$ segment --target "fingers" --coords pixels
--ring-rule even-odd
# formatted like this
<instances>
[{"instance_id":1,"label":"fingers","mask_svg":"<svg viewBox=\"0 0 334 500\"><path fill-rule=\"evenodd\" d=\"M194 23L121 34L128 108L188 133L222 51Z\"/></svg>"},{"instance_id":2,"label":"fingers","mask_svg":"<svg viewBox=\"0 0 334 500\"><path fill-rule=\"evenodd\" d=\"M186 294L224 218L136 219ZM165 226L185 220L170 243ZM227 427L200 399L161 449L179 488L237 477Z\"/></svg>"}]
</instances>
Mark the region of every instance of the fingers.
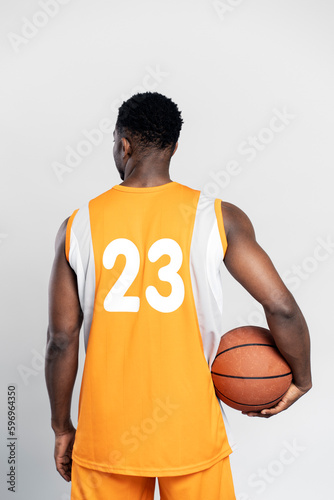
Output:
<instances>
[{"instance_id":1,"label":"fingers","mask_svg":"<svg viewBox=\"0 0 334 500\"><path fill-rule=\"evenodd\" d=\"M257 417L268 418L272 415L259 412L243 412L241 413L250 417Z\"/></svg>"},{"instance_id":2,"label":"fingers","mask_svg":"<svg viewBox=\"0 0 334 500\"><path fill-rule=\"evenodd\" d=\"M258 412L241 412L251 417L257 416L255 417L269 418L272 416L277 414L289 407L291 405L287 405L281 401L278 405L272 408L266 409L264 409Z\"/></svg>"},{"instance_id":3,"label":"fingers","mask_svg":"<svg viewBox=\"0 0 334 500\"><path fill-rule=\"evenodd\" d=\"M71 481L72 460L67 457L63 457L61 458L57 458L56 461L56 468L59 473L67 482Z\"/></svg>"},{"instance_id":4,"label":"fingers","mask_svg":"<svg viewBox=\"0 0 334 500\"><path fill-rule=\"evenodd\" d=\"M54 455L56 465L56 469L66 482L71 482L72 458L72 452L75 434L75 430L74 432L68 433L61 435L56 436Z\"/></svg>"}]
</instances>

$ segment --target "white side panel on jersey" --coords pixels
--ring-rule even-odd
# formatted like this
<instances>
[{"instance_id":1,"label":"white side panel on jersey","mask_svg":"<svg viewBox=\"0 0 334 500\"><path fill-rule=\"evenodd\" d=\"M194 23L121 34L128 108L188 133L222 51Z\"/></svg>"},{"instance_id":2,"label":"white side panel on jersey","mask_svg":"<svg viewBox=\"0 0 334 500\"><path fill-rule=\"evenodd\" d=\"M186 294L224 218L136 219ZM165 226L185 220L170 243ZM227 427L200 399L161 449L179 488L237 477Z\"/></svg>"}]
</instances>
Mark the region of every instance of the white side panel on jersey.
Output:
<instances>
[{"instance_id":1,"label":"white side panel on jersey","mask_svg":"<svg viewBox=\"0 0 334 500\"><path fill-rule=\"evenodd\" d=\"M204 354L210 369L218 348L222 333L222 288L220 270L220 266L223 260L224 253L219 231L214 205L215 199L206 196L202 192L199 198L195 220L190 252L190 271L193 291L199 326L203 344ZM222 404L218 398L230 446L234 449L235 445L225 413Z\"/></svg>"},{"instance_id":2,"label":"white side panel on jersey","mask_svg":"<svg viewBox=\"0 0 334 500\"><path fill-rule=\"evenodd\" d=\"M92 321L95 292L95 267L91 233L90 226L89 209L87 204L77 212L74 218L71 230L70 241L69 263L77 275L78 291L80 303L84 316L84 333L85 347L87 350L88 339Z\"/></svg>"},{"instance_id":3,"label":"white side panel on jersey","mask_svg":"<svg viewBox=\"0 0 334 500\"><path fill-rule=\"evenodd\" d=\"M219 269L224 256L222 243L220 237L214 206L214 199L207 197L201 193L199 200L196 214L190 253L190 269L194 296L199 325L202 338L205 356L210 368L217 350L222 332L222 289Z\"/></svg>"}]
</instances>

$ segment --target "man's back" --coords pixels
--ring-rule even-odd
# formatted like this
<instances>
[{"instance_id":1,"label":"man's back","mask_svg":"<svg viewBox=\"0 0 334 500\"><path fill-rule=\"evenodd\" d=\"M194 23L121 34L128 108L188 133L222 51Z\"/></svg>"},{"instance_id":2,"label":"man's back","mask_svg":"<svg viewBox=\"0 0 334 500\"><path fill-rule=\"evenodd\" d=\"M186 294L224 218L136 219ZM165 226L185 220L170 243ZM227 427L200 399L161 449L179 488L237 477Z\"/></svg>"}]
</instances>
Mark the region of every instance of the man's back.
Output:
<instances>
[{"instance_id":1,"label":"man's back","mask_svg":"<svg viewBox=\"0 0 334 500\"><path fill-rule=\"evenodd\" d=\"M226 245L219 201L205 197L200 192L174 182L154 187L140 188L117 185L72 215L67 226L67 256L78 277L78 289L85 320L86 359L80 401L80 412L73 457L80 465L100 470L133 475L167 476L191 473L209 467L231 452L225 431L220 406L214 392L209 366L213 359L221 334L221 294L219 271Z\"/></svg>"}]
</instances>

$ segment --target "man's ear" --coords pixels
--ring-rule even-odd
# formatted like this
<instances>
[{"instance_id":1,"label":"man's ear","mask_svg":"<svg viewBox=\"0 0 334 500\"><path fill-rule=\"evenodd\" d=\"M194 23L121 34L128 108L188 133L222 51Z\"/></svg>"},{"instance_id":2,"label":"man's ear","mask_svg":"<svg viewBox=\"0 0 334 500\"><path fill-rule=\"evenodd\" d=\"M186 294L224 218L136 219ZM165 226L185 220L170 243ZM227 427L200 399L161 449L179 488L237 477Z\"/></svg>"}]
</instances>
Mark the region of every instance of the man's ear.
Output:
<instances>
[{"instance_id":1,"label":"man's ear","mask_svg":"<svg viewBox=\"0 0 334 500\"><path fill-rule=\"evenodd\" d=\"M121 139L122 145L122 149L123 157L128 155L131 156L132 152L132 147L130 142L127 138L123 137Z\"/></svg>"},{"instance_id":2,"label":"man's ear","mask_svg":"<svg viewBox=\"0 0 334 500\"><path fill-rule=\"evenodd\" d=\"M174 155L178 147L178 142L177 142L174 148L174 150L172 154L172 157Z\"/></svg>"}]
</instances>

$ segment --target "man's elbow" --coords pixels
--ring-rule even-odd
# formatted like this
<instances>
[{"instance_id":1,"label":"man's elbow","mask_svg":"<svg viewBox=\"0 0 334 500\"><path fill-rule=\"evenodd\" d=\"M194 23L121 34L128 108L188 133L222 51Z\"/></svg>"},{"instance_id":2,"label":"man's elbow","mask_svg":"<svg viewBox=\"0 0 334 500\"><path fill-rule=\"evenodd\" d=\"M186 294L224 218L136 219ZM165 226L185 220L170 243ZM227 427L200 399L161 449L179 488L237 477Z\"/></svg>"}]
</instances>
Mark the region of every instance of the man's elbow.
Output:
<instances>
[{"instance_id":1,"label":"man's elbow","mask_svg":"<svg viewBox=\"0 0 334 500\"><path fill-rule=\"evenodd\" d=\"M300 314L300 310L296 302L291 294L283 297L281 296L274 298L268 299L263 305L265 313L267 317L280 318L287 321L293 321Z\"/></svg>"},{"instance_id":2,"label":"man's elbow","mask_svg":"<svg viewBox=\"0 0 334 500\"><path fill-rule=\"evenodd\" d=\"M79 335L79 331L70 332L58 331L53 331L49 329L48 332L48 340L46 352L46 359L52 359L59 356L65 353L74 348L76 350L78 349Z\"/></svg>"}]
</instances>

